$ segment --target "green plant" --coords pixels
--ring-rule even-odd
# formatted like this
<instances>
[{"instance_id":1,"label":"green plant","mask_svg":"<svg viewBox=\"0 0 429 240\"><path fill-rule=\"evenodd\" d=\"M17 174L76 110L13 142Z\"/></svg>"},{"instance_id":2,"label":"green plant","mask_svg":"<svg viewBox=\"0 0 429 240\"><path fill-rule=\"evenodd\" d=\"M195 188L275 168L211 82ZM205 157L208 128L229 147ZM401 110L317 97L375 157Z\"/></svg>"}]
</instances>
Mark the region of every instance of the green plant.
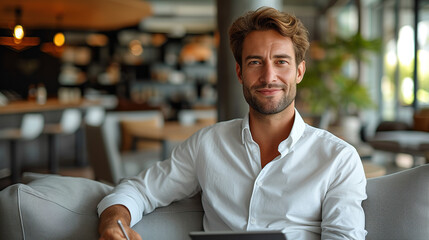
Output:
<instances>
[{"instance_id":1,"label":"green plant","mask_svg":"<svg viewBox=\"0 0 429 240\"><path fill-rule=\"evenodd\" d=\"M321 114L327 110L333 110L337 111L337 115L350 114L356 113L359 110L376 106L370 96L366 87L360 83L357 76L352 76L344 71L345 64L351 61L355 61L358 65L367 62L367 52L378 52L381 48L381 40L368 40L363 38L359 33L347 39L336 37L332 42L318 43L312 43L312 47L309 52L312 56L311 62L307 63L307 70L303 80L299 85L299 99L308 106L309 111L314 114Z\"/></svg>"}]
</instances>

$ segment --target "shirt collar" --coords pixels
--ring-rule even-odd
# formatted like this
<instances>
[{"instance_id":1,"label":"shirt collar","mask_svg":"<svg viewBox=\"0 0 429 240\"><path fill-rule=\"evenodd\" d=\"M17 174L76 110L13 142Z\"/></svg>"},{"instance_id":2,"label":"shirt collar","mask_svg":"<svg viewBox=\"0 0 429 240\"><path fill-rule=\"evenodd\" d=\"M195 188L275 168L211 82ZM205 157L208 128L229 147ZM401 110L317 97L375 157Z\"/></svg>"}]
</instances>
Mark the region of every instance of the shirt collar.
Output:
<instances>
[{"instance_id":1,"label":"shirt collar","mask_svg":"<svg viewBox=\"0 0 429 240\"><path fill-rule=\"evenodd\" d=\"M283 156L283 154L287 149L291 149L294 145L300 138L303 134L305 129L306 124L305 123L298 111L295 108L295 114L294 123L291 131L289 137L281 142L279 146L279 151ZM252 139L249 122L249 114L248 112L243 119L242 124L242 143L245 144L247 138L247 140L248 140Z\"/></svg>"},{"instance_id":2,"label":"shirt collar","mask_svg":"<svg viewBox=\"0 0 429 240\"><path fill-rule=\"evenodd\" d=\"M249 117L249 113L247 113L243 119L242 124L242 132L241 130L242 138L242 142L244 145L246 141L246 137L248 139L252 139L250 130Z\"/></svg>"},{"instance_id":3,"label":"shirt collar","mask_svg":"<svg viewBox=\"0 0 429 240\"><path fill-rule=\"evenodd\" d=\"M294 123L291 131L288 138L281 142L279 146L279 152L280 152L282 156L288 152L288 151L285 150L289 150L296 144L303 134L305 129L306 124L305 123L298 111L295 108L295 114Z\"/></svg>"}]
</instances>

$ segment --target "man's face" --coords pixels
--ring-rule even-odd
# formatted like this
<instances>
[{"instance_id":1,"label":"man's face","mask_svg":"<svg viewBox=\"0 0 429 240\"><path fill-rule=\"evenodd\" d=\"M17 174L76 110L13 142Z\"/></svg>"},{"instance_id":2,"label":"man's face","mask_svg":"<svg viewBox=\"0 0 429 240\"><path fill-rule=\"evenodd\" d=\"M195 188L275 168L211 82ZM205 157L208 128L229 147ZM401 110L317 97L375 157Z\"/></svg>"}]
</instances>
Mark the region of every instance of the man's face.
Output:
<instances>
[{"instance_id":1,"label":"man's face","mask_svg":"<svg viewBox=\"0 0 429 240\"><path fill-rule=\"evenodd\" d=\"M296 95L296 85L302 80L305 70L305 62L303 61L296 67L295 54L292 41L289 37L284 37L272 29L265 31L254 31L247 35L243 43L242 58L242 68L236 63L236 72L240 82L243 86L243 91L245 99L252 109L262 114L275 114L281 112L289 106L294 107L293 103Z\"/></svg>"}]
</instances>

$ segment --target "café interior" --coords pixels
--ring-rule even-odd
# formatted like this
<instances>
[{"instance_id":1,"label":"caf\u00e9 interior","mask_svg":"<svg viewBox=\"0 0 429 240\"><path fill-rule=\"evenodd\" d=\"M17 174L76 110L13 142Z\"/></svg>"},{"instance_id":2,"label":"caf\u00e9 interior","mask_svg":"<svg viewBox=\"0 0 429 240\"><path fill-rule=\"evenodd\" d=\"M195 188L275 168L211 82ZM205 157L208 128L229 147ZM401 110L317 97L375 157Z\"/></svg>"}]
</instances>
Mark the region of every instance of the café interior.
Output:
<instances>
[{"instance_id":1,"label":"caf\u00e9 interior","mask_svg":"<svg viewBox=\"0 0 429 240\"><path fill-rule=\"evenodd\" d=\"M273 4L280 10L297 15L308 29L311 46L306 56L307 72L297 91L296 107L308 124L327 130L355 146L362 159L367 178L377 177L429 163L429 0L279 0L275 1L237 0L124 0L120 1L108 0L27 0L5 1L0 2L0 157L0 189L21 181L26 172L31 172L88 178L115 184L123 177L131 176L168 157L173 148L200 129L220 121L243 117L248 110L235 74L235 63L230 52L226 32L231 21L246 11Z\"/></svg>"}]
</instances>

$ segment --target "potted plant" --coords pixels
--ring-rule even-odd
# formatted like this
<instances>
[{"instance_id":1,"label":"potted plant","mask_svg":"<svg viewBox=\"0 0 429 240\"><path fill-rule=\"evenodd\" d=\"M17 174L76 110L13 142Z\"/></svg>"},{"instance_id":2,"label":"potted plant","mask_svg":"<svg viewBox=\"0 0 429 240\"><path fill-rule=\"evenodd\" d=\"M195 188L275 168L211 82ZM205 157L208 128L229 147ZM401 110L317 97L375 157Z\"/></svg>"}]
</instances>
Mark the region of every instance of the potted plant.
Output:
<instances>
[{"instance_id":1,"label":"potted plant","mask_svg":"<svg viewBox=\"0 0 429 240\"><path fill-rule=\"evenodd\" d=\"M357 66L367 61L366 54L369 52L378 52L381 48L381 40L368 40L363 37L359 33L347 39L336 36L332 42L312 42L310 52L311 56L304 79L299 85L298 98L298 106L303 105L304 110L314 116L321 116L327 113L334 113L334 122L341 121L341 116L348 115L356 115L362 109L374 107L375 105L370 96L367 88L359 82L359 78L358 74L352 75L344 70L345 65L351 61L355 61Z\"/></svg>"}]
</instances>

